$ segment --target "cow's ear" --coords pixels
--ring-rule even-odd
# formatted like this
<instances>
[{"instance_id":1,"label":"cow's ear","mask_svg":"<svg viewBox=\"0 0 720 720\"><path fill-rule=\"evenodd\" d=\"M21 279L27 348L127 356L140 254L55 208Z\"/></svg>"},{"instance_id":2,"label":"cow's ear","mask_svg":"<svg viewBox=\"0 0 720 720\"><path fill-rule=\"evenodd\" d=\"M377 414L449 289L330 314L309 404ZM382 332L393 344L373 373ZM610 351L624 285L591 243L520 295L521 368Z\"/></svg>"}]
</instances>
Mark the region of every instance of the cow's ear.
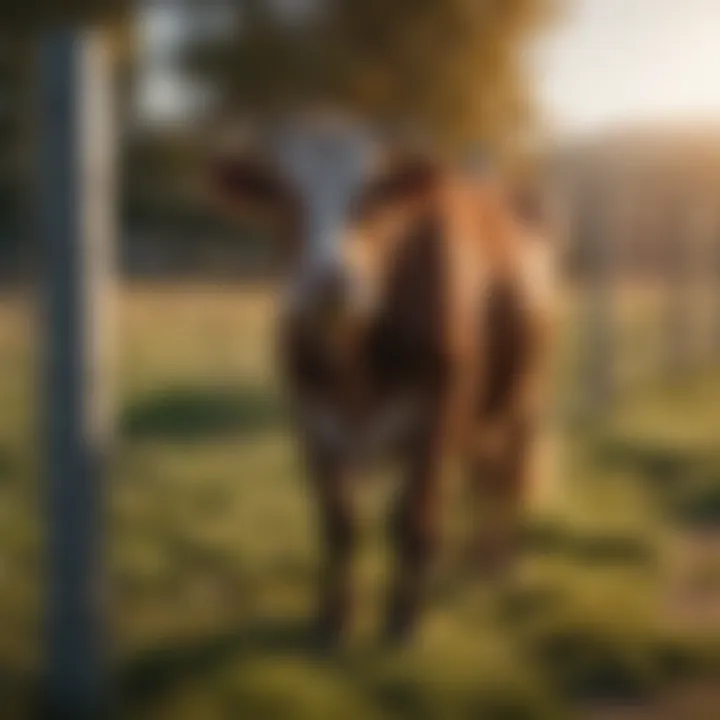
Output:
<instances>
[{"instance_id":1,"label":"cow's ear","mask_svg":"<svg viewBox=\"0 0 720 720\"><path fill-rule=\"evenodd\" d=\"M367 215L384 208L389 208L424 198L436 187L440 173L438 164L431 158L418 155L405 155L395 158L369 183L358 205L358 212L362 215Z\"/></svg>"},{"instance_id":2,"label":"cow's ear","mask_svg":"<svg viewBox=\"0 0 720 720\"><path fill-rule=\"evenodd\" d=\"M277 172L268 164L255 156L223 156L212 160L210 175L211 192L215 198L230 208L271 209L290 203L290 193Z\"/></svg>"}]
</instances>

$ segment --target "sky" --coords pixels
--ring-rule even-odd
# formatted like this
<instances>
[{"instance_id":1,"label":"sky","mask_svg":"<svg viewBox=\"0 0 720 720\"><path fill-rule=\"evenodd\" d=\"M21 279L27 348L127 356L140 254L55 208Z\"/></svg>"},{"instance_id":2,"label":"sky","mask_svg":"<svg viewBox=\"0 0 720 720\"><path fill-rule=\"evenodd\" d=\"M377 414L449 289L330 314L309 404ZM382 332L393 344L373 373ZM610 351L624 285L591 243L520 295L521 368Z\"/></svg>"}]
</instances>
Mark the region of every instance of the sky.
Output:
<instances>
[{"instance_id":1,"label":"sky","mask_svg":"<svg viewBox=\"0 0 720 720\"><path fill-rule=\"evenodd\" d=\"M720 0L566 0L568 6L564 18L542 43L536 70L540 105L549 124L559 134L581 135L594 134L619 126L700 121L704 124L716 123L720 129Z\"/></svg>"},{"instance_id":2,"label":"sky","mask_svg":"<svg viewBox=\"0 0 720 720\"><path fill-rule=\"evenodd\" d=\"M540 44L537 53L532 54L537 96L547 126L553 134L561 137L602 133L617 126L699 121L720 125L720 0L566 0L566 14ZM161 118L183 112L192 102L192 87L183 81L174 62L174 49L197 23L198 17L184 18L171 6L151 5L141 25L147 62L141 83L141 103L147 115Z\"/></svg>"}]
</instances>

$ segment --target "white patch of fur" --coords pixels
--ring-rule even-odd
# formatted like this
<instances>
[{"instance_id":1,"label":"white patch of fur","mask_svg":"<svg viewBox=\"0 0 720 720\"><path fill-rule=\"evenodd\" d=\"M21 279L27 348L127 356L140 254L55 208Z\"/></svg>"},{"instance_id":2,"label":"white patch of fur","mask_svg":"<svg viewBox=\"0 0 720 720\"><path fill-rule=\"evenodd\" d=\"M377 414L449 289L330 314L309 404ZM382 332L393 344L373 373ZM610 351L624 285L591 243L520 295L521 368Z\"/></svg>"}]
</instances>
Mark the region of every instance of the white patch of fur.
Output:
<instances>
[{"instance_id":1,"label":"white patch of fur","mask_svg":"<svg viewBox=\"0 0 720 720\"><path fill-rule=\"evenodd\" d=\"M370 141L365 133L352 126L332 124L312 123L291 125L279 135L276 150L276 162L299 196L303 209L305 225L303 231L304 248L295 276L291 278L285 301L286 308L293 312L301 312L311 300L313 291L324 273L347 270L342 250L342 241L346 230L348 212L365 179L368 163L372 157Z\"/></svg>"}]
</instances>

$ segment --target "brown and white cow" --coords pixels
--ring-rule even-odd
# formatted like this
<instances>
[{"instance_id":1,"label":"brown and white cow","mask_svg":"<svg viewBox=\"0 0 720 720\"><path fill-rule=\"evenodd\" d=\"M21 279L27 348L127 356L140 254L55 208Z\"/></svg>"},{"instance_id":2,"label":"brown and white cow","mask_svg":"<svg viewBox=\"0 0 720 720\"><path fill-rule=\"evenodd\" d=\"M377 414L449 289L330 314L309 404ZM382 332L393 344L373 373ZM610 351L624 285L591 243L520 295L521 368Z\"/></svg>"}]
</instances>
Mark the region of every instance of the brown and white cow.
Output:
<instances>
[{"instance_id":1,"label":"brown and white cow","mask_svg":"<svg viewBox=\"0 0 720 720\"><path fill-rule=\"evenodd\" d=\"M216 187L228 202L264 210L289 252L290 270L279 323L279 354L321 516L325 556L320 589L319 630L323 639L335 642L343 633L351 614L350 563L355 544L353 478L366 461L380 453L401 461L405 476L391 525L399 559L389 598L387 633L394 640L407 636L415 622L429 565L438 543L443 471L448 459L459 459L466 467L477 497L502 534L485 533L485 547L503 551L518 520L540 407L550 314L549 244L513 204L497 181L475 179L423 157L390 161L373 170L366 161L374 156L365 137L345 127L305 125L283 132L272 156L261 161L241 155L223 157L215 169Z\"/></svg>"}]
</instances>

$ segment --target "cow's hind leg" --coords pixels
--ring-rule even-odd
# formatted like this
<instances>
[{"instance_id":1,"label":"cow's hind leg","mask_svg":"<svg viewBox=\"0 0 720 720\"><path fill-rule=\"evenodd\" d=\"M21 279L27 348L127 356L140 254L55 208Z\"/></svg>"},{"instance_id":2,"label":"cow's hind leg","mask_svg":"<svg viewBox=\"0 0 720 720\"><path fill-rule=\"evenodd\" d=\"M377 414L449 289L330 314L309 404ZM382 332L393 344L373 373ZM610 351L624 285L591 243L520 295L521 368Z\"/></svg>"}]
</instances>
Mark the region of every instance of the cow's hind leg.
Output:
<instances>
[{"instance_id":1,"label":"cow's hind leg","mask_svg":"<svg viewBox=\"0 0 720 720\"><path fill-rule=\"evenodd\" d=\"M319 597L315 639L322 647L330 647L339 643L350 621L352 612L352 559L356 539L355 516L350 479L346 468L338 460L320 455L312 456L310 470L319 509L319 522L323 556L319 584Z\"/></svg>"},{"instance_id":2,"label":"cow's hind leg","mask_svg":"<svg viewBox=\"0 0 720 720\"><path fill-rule=\"evenodd\" d=\"M534 434L529 423L519 419L513 419L489 435L485 434L473 450L470 460L470 478L471 505L473 513L469 557L474 569L483 572L497 572L507 569L516 557L521 544L523 508L529 485Z\"/></svg>"}]
</instances>

